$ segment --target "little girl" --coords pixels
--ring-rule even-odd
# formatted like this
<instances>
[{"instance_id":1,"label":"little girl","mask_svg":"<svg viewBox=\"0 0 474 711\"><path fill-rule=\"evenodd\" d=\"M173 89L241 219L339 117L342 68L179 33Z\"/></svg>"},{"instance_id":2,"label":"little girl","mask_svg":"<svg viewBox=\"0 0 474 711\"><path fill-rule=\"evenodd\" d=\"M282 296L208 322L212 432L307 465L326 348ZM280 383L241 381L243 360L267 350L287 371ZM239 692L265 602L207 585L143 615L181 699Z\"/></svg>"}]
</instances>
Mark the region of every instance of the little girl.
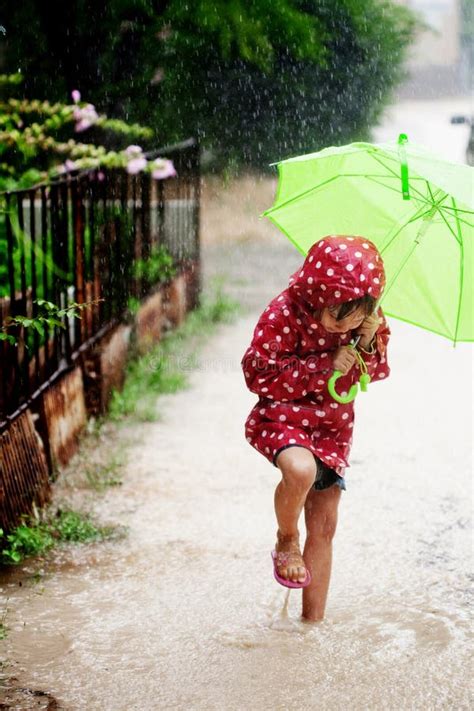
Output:
<instances>
[{"instance_id":1,"label":"little girl","mask_svg":"<svg viewBox=\"0 0 474 711\"><path fill-rule=\"evenodd\" d=\"M278 526L276 547L273 553L275 578L286 587L303 587L303 619L323 620L331 571L332 545L341 490L346 489L344 475L351 446L354 417L353 402L344 405L336 402L328 392L328 381L336 368L344 374L337 380L337 391L344 396L359 379L360 371L355 351L349 345L353 338L360 336L357 348L373 381L386 378L390 371L385 357L390 332L381 309L373 314L376 302L384 290L385 277L382 259L375 245L363 237L332 235L317 241L309 251L303 264L290 278L288 287L271 301L261 315L255 328L252 341L241 361L247 387L260 397L245 421L246 440L281 471L282 478L275 491L274 503ZM303 555L299 545L298 520L304 505L307 535Z\"/></svg>"}]
</instances>

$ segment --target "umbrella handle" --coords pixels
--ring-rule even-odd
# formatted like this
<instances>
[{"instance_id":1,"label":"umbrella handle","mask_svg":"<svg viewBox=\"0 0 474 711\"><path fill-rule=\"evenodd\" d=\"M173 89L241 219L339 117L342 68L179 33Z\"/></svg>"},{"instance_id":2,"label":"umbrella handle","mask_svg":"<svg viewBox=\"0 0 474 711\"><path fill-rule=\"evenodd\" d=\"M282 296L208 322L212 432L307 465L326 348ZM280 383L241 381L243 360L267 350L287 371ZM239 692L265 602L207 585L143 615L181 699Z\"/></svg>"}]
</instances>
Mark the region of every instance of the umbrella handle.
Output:
<instances>
[{"instance_id":1,"label":"umbrella handle","mask_svg":"<svg viewBox=\"0 0 474 711\"><path fill-rule=\"evenodd\" d=\"M356 383L351 386L347 395L343 396L338 394L335 389L337 379L343 375L342 371L336 370L328 381L328 389L333 399L340 403L346 404L354 400L358 392L358 384ZM368 373L362 373L359 379L360 386L362 392L366 392L371 379Z\"/></svg>"}]
</instances>

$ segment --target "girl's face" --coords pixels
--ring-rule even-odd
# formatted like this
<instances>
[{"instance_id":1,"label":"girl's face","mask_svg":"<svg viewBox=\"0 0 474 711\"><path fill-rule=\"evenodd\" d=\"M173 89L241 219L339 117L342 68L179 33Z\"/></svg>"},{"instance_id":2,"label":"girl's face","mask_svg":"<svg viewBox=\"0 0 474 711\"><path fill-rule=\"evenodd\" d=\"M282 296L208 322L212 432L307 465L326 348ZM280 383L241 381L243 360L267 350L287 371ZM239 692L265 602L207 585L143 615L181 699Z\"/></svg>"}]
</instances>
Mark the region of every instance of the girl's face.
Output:
<instances>
[{"instance_id":1,"label":"girl's face","mask_svg":"<svg viewBox=\"0 0 474 711\"><path fill-rule=\"evenodd\" d=\"M338 321L337 316L340 306L341 305L335 305L323 309L320 319L321 323L326 330L331 333L345 333L359 327L366 317L364 309L360 306L352 312L347 315L342 319Z\"/></svg>"}]
</instances>

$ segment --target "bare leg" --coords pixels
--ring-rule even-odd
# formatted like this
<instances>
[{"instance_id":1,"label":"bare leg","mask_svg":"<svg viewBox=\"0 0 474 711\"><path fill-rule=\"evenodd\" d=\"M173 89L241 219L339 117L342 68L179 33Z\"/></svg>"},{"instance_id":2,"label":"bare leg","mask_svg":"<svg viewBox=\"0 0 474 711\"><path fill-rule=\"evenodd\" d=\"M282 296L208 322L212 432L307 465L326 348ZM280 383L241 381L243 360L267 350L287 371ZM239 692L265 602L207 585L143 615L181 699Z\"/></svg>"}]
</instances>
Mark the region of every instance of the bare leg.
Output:
<instances>
[{"instance_id":1,"label":"bare leg","mask_svg":"<svg viewBox=\"0 0 474 711\"><path fill-rule=\"evenodd\" d=\"M303 590L303 618L312 621L322 620L324 616L331 573L332 559L332 540L335 534L337 524L338 506L341 494L341 490L336 484L326 489L318 491L311 489L308 494L305 504L305 515L307 535L303 556L312 576L311 584Z\"/></svg>"},{"instance_id":2,"label":"bare leg","mask_svg":"<svg viewBox=\"0 0 474 711\"><path fill-rule=\"evenodd\" d=\"M292 558L287 567L279 567L278 571L281 576L292 581L304 582L306 575L306 570L299 548L298 520L308 493L316 478L316 463L312 452L306 448L294 446L283 450L278 456L276 462L282 473L282 480L276 488L274 500L275 504L275 511L278 523L276 551L292 552Z\"/></svg>"}]
</instances>

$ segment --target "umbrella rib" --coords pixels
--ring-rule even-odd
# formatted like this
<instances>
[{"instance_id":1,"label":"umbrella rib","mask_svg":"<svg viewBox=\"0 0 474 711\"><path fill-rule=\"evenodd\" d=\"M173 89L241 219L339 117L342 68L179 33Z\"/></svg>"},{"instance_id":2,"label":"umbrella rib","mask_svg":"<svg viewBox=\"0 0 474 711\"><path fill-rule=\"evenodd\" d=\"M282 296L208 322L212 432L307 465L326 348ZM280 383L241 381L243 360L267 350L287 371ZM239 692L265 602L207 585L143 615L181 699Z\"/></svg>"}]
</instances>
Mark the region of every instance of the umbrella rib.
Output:
<instances>
[{"instance_id":1,"label":"umbrella rib","mask_svg":"<svg viewBox=\"0 0 474 711\"><path fill-rule=\"evenodd\" d=\"M400 194L400 190L397 188L389 186L379 180L374 179L380 177L384 177L389 178L393 176L366 176L363 176L387 189L397 193L398 194ZM422 196L422 199L426 202L424 203L429 204L425 196ZM412 199L420 201L420 198L416 197L418 198L414 198ZM395 177L399 180L398 176L394 176Z\"/></svg>"},{"instance_id":2,"label":"umbrella rib","mask_svg":"<svg viewBox=\"0 0 474 711\"><path fill-rule=\"evenodd\" d=\"M388 166L372 151L368 151L368 155L369 155L387 170L395 177L400 181L400 175ZM426 199L424 195L417 190L412 184L413 178L410 178L410 187L418 194L421 199ZM396 161L395 157L393 160Z\"/></svg>"},{"instance_id":3,"label":"umbrella rib","mask_svg":"<svg viewBox=\"0 0 474 711\"><path fill-rule=\"evenodd\" d=\"M284 202L279 205L270 208L262 213L263 216L267 216L273 212L278 210L295 201L306 196L312 192L325 185L332 182L342 175L336 175L323 182L313 186L305 191L294 196L288 199Z\"/></svg>"},{"instance_id":4,"label":"umbrella rib","mask_svg":"<svg viewBox=\"0 0 474 711\"><path fill-rule=\"evenodd\" d=\"M454 337L454 345L456 344L459 325L462 301L464 281L464 248L462 236L462 231L455 212L454 215L459 236L460 252L460 281L458 303L456 322ZM456 201L452 196L451 201L453 208L456 208Z\"/></svg>"},{"instance_id":5,"label":"umbrella rib","mask_svg":"<svg viewBox=\"0 0 474 711\"><path fill-rule=\"evenodd\" d=\"M392 243L400 233L408 224L421 218L428 214L432 209L420 212L425 209L424 205L421 207L417 208L415 212L411 214L411 215L403 224L399 226L395 233L390 237L390 241L380 250L382 255L385 253Z\"/></svg>"}]
</instances>

